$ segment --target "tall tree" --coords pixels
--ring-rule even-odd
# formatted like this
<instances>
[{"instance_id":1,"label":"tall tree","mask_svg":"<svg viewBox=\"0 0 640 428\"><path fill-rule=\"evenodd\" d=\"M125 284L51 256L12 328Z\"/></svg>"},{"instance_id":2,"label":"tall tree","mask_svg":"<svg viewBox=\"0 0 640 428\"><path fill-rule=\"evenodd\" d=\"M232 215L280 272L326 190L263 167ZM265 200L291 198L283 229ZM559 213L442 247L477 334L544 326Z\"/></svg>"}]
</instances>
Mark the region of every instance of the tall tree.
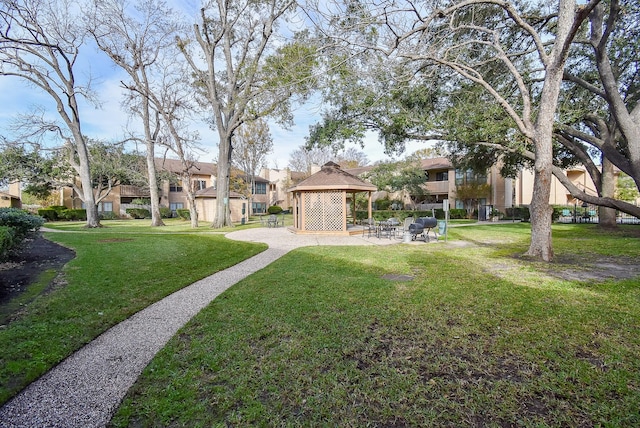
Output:
<instances>
[{"instance_id":1,"label":"tall tree","mask_svg":"<svg viewBox=\"0 0 640 428\"><path fill-rule=\"evenodd\" d=\"M80 51L85 39L85 32L79 24L78 5L72 1L38 0L5 0L0 6L0 75L20 78L47 94L54 102L62 124L48 121L35 116L32 124L35 130L31 132L31 137L53 131L57 134L58 139L64 142L73 154L69 159L80 179L78 191L87 211L87 227L94 228L100 225L91 179L89 154L81 124L81 112L79 106L79 96L92 101L89 83L82 85L75 79Z\"/></svg>"},{"instance_id":2,"label":"tall tree","mask_svg":"<svg viewBox=\"0 0 640 428\"><path fill-rule=\"evenodd\" d=\"M270 134L268 124L263 120L259 119L252 122L248 122L243 125L233 139L233 143L234 149L232 155L233 165L244 173L244 178L248 185L249 191L249 207L252 207L252 198L255 187L255 177L266 164L266 156L273 151L273 140Z\"/></svg>"},{"instance_id":3,"label":"tall tree","mask_svg":"<svg viewBox=\"0 0 640 428\"><path fill-rule=\"evenodd\" d=\"M287 43L278 31L279 27L294 10L296 3L292 0L244 0L233 2L222 0L212 0L206 2L201 11L200 22L193 25L193 36L184 35L179 38L179 45L195 76L195 82L212 114L210 124L216 128L219 137L217 163L217 195L215 217L212 226L217 228L232 224L228 205L229 187L233 146L232 141L236 132L244 122L267 116L276 117L282 124L291 122L290 107L294 94L305 94L313 88L314 77L312 72L315 61L315 47L295 38Z\"/></svg>"},{"instance_id":4,"label":"tall tree","mask_svg":"<svg viewBox=\"0 0 640 428\"><path fill-rule=\"evenodd\" d=\"M0 179L20 180L26 187L26 191L43 198L54 189L62 187L71 187L79 195L81 190L78 184L76 171L73 166L75 153L69 146L53 149L43 149L36 145L29 150L26 144L12 143L5 143L0 154ZM94 197L97 205L106 198L115 187L121 184L140 183L136 179L139 175L139 155L134 153L126 153L121 143L114 144L86 138L91 167L90 175Z\"/></svg>"},{"instance_id":5,"label":"tall tree","mask_svg":"<svg viewBox=\"0 0 640 428\"><path fill-rule=\"evenodd\" d=\"M312 166L321 166L334 159L336 156L330 147L318 147L308 148L304 146L299 147L289 154L289 161L288 165L290 169L310 175L311 174Z\"/></svg>"},{"instance_id":6,"label":"tall tree","mask_svg":"<svg viewBox=\"0 0 640 428\"><path fill-rule=\"evenodd\" d=\"M549 203L553 162L553 125L564 71L569 49L582 24L599 1L593 0L584 5L577 5L575 0L560 0L544 16L541 9L514 2L499 0L470 0L449 2L443 7L389 0L381 2L348 2L345 8L336 12L337 5L332 5L332 24L339 26L323 32L331 35L336 43L347 45L352 56L354 51L379 52L384 57L375 57L377 67L369 60L368 69L377 72L382 68L401 71L400 77L411 80L426 80L434 77L430 74L434 69L442 68L481 87L494 98L535 153L535 179L531 207L531 242L526 255L548 261L552 259L551 220L552 209Z\"/></svg>"},{"instance_id":7,"label":"tall tree","mask_svg":"<svg viewBox=\"0 0 640 428\"><path fill-rule=\"evenodd\" d=\"M174 12L161 0L140 0L132 5L125 0L95 0L94 8L88 16L88 27L100 49L108 55L116 65L126 72L131 81L121 83L127 91L127 104L133 113L141 120L144 134L143 139L145 145L151 204L152 226L164 226L159 209L159 194L155 168L155 147L161 131L162 107L153 102L159 97L155 92L161 86L157 84L159 63L169 48L174 45L177 28Z\"/></svg>"},{"instance_id":8,"label":"tall tree","mask_svg":"<svg viewBox=\"0 0 640 428\"><path fill-rule=\"evenodd\" d=\"M423 199L428 193L424 187L425 179L425 173L421 166L420 160L416 158L408 157L405 160L397 162L384 162L377 165L363 176L379 188L388 192L400 192L403 199L409 199L414 209L416 203Z\"/></svg>"}]
</instances>

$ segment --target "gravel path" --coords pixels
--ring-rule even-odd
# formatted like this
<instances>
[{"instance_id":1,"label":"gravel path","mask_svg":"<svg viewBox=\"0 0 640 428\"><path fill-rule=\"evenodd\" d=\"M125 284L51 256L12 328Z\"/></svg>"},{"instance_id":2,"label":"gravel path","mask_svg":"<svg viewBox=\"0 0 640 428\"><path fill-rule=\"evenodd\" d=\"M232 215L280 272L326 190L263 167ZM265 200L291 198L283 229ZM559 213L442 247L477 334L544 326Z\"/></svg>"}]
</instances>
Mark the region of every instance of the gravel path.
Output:
<instances>
[{"instance_id":1,"label":"gravel path","mask_svg":"<svg viewBox=\"0 0 640 428\"><path fill-rule=\"evenodd\" d=\"M228 233L227 237L236 240L268 243L269 249L236 265L201 280L159 301L112 328L72 355L28 387L0 409L0 427L102 427L106 425L126 393L149 362L177 331L221 293L250 274L265 267L291 250L302 246L325 245L389 245L401 242L396 239L365 238L361 236L333 237L310 235L295 235L285 228L258 228Z\"/></svg>"}]
</instances>

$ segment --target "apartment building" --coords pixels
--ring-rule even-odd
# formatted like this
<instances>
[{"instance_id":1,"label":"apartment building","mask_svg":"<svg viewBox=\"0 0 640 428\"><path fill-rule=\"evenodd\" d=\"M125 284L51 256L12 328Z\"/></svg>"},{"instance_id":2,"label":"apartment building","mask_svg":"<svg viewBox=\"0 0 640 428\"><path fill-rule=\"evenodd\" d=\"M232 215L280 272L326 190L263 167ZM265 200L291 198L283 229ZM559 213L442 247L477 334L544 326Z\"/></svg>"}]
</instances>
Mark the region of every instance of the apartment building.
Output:
<instances>
[{"instance_id":1,"label":"apartment building","mask_svg":"<svg viewBox=\"0 0 640 428\"><path fill-rule=\"evenodd\" d=\"M497 165L493 166L484 174L477 174L470 170L455 169L446 157L421 160L421 166L425 173L425 189L428 193L418 205L418 209L428 210L434 208L441 208L443 199L448 199L450 208L466 208L472 203L475 207L484 206L504 212L508 207L530 205L533 193L534 173L531 169L522 169L516 178L507 178L502 176ZM589 194L597 195L596 187L583 165L578 165L566 170L567 177L580 189ZM559 180L554 177L552 179L549 203L553 205L572 205L580 202L575 199ZM472 184L485 184L481 188L481 192L471 200L459 194L465 186ZM366 167L346 170L355 175L361 175L374 167ZM373 199L388 197L392 199L401 198L399 194L389 195L385 192L377 192ZM407 197L404 201L406 207L411 207L411 201Z\"/></svg>"},{"instance_id":2,"label":"apartment building","mask_svg":"<svg viewBox=\"0 0 640 428\"><path fill-rule=\"evenodd\" d=\"M21 199L21 182L11 182L6 188L0 189L0 208L22 208Z\"/></svg>"},{"instance_id":3,"label":"apartment building","mask_svg":"<svg viewBox=\"0 0 640 428\"><path fill-rule=\"evenodd\" d=\"M182 163L176 159L166 159L156 158L156 167L159 172L168 173L175 178L161 181L159 192L159 203L161 207L168 207L174 212L179 209L188 209L187 186L191 186L196 193L196 207L199 213L199 218L204 221L213 221L214 208L216 197L215 187L216 183L216 167L215 163L199 162L194 162L191 168L191 183L184 183L181 178L182 172ZM107 197L98 204L99 213L106 215L114 214L118 216L125 216L127 208L141 206L131 204L137 199L147 199L151 196L148 188L130 185L118 185L113 188ZM269 181L261 177L254 177L253 200L254 205L261 210L257 212L265 212L269 202ZM232 221L239 222L249 213L246 198L238 192L230 192L229 203L232 215ZM83 204L80 198L72 188L66 187L60 191L61 199L60 204L70 208L83 208Z\"/></svg>"}]
</instances>

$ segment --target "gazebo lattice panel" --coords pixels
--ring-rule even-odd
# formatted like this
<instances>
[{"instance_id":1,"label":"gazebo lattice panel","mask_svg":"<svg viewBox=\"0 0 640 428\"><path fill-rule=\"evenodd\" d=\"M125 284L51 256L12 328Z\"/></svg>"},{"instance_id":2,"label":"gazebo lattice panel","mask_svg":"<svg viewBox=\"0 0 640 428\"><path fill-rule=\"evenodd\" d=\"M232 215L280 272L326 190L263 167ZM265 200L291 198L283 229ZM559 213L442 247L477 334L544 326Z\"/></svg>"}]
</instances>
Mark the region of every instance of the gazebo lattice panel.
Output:
<instances>
[{"instance_id":1,"label":"gazebo lattice panel","mask_svg":"<svg viewBox=\"0 0 640 428\"><path fill-rule=\"evenodd\" d=\"M329 191L327 192L308 192L303 194L303 202L305 214L305 222L304 229L311 231L341 231L343 228L343 220L344 216L343 207L343 191Z\"/></svg>"}]
</instances>

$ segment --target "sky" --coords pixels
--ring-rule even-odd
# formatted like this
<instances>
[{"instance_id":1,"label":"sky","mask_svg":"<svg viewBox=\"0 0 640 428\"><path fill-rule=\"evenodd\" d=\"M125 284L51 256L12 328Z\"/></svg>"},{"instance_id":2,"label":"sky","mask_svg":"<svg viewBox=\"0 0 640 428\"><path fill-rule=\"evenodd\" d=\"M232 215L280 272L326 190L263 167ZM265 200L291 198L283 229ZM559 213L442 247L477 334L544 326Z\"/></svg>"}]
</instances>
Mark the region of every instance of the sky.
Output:
<instances>
[{"instance_id":1,"label":"sky","mask_svg":"<svg viewBox=\"0 0 640 428\"><path fill-rule=\"evenodd\" d=\"M123 72L118 70L105 55L92 46L87 46L83 49L76 71L76 77L81 81L86 81L90 76L92 85L100 105L96 107L81 99L81 119L84 134L92 138L110 141L117 141L125 138L127 128L141 129L134 118L130 117L121 107L124 90L121 86L121 80L128 80ZM54 103L48 94L37 88L29 85L15 77L0 76L0 135L11 139L12 135L11 126L17 115L28 113L35 109L44 109L46 117L58 119ZM320 120L322 107L317 100L297 108L294 112L294 125L287 130L270 121L270 128L275 150L268 156L267 168L284 168L288 166L290 154L304 144L310 126ZM199 145L203 150L196 155L200 161L211 162L217 157L217 135L201 118L196 118L190 128L197 130L201 138ZM369 133L364 142L364 148L356 147L367 155L370 163L392 159L384 153L382 144L378 142L376 134ZM197 1L175 1L175 5L185 15L194 17L199 6ZM405 155L426 146L424 142L408 143Z\"/></svg>"}]
</instances>

